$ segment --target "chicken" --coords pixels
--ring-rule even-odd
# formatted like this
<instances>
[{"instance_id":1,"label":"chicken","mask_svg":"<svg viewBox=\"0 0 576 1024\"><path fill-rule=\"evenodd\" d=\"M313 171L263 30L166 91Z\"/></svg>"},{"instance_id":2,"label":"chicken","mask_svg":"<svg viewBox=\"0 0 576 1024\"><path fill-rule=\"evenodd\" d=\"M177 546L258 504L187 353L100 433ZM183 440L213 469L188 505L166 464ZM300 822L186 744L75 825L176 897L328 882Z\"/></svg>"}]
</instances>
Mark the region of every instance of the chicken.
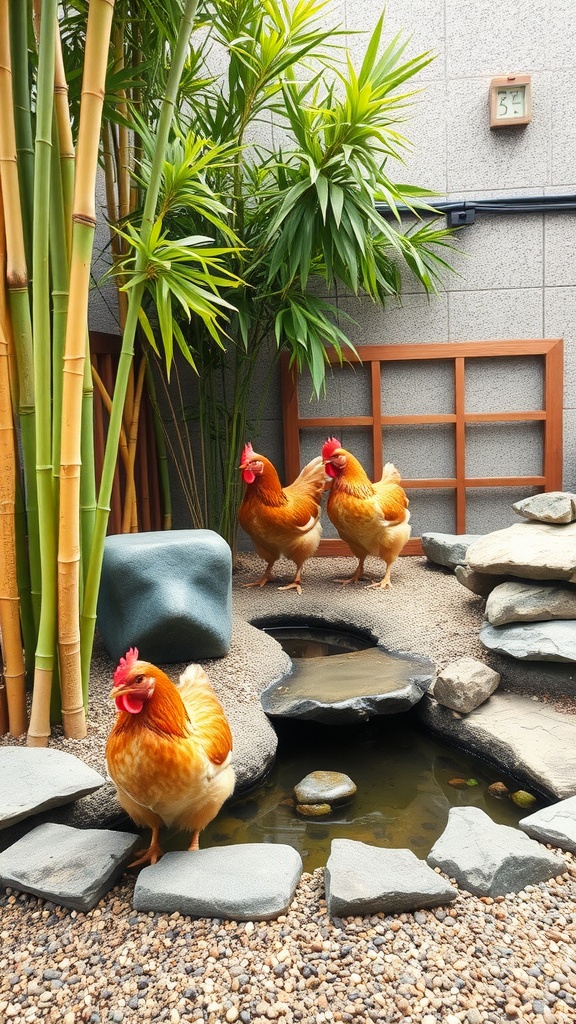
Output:
<instances>
[{"instance_id":1,"label":"chicken","mask_svg":"<svg viewBox=\"0 0 576 1024\"><path fill-rule=\"evenodd\" d=\"M254 452L249 442L243 449L240 467L247 487L238 515L240 524L253 541L257 554L267 563L264 575L258 580L245 586L263 586L271 579L273 565L281 555L296 563L296 574L292 583L278 589L283 590L295 589L301 595L301 574L303 563L317 551L322 531L320 520L320 503L326 479L322 458L318 456L306 465L293 483L283 489L276 470L268 459Z\"/></svg>"},{"instance_id":2,"label":"chicken","mask_svg":"<svg viewBox=\"0 0 576 1024\"><path fill-rule=\"evenodd\" d=\"M381 581L370 584L371 587L390 587L390 569L410 536L408 498L399 483L401 477L393 463L386 463L380 482L372 483L357 459L340 445L340 441L332 436L323 446L322 453L326 471L333 481L327 504L328 515L339 534L359 560L356 570L350 578L337 581L346 584L362 579L365 557L371 554L384 560L387 566L385 575Z\"/></svg>"},{"instance_id":3,"label":"chicken","mask_svg":"<svg viewBox=\"0 0 576 1024\"><path fill-rule=\"evenodd\" d=\"M162 670L147 662L138 660L138 650L132 647L117 665L110 697L114 699L119 714L107 741L106 756L109 774L116 787L120 803L137 825L152 828L150 847L130 866L155 863L163 853L158 842L161 826L191 831L190 851L199 849L199 834L216 815L234 789L235 776L231 763L232 737L227 719L204 670L199 665L190 665L180 677L179 686L172 682Z\"/></svg>"}]
</instances>

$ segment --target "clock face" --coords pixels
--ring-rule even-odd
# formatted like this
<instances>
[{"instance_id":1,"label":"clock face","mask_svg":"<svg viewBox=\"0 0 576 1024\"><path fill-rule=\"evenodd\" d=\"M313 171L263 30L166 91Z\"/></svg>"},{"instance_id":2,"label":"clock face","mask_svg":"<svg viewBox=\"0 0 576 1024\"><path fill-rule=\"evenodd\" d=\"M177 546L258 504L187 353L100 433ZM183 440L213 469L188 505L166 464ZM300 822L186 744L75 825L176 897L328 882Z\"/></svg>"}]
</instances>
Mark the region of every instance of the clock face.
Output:
<instances>
[{"instance_id":1,"label":"clock face","mask_svg":"<svg viewBox=\"0 0 576 1024\"><path fill-rule=\"evenodd\" d=\"M516 86L512 87L501 87L497 89L496 112L497 119L524 117L526 110L526 90L525 86Z\"/></svg>"}]
</instances>

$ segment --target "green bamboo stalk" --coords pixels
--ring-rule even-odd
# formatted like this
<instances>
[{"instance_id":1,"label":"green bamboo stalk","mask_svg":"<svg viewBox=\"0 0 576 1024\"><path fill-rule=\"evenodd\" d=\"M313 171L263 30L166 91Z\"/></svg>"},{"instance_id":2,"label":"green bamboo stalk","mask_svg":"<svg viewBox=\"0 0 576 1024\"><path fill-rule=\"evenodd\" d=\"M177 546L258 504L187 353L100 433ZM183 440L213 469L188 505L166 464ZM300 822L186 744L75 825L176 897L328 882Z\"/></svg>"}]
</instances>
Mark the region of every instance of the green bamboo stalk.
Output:
<instances>
[{"instance_id":1,"label":"green bamboo stalk","mask_svg":"<svg viewBox=\"0 0 576 1024\"><path fill-rule=\"evenodd\" d=\"M66 228L66 239L67 259L70 260L72 240L72 217L74 190L75 166L75 156L70 113L68 101L68 85L66 80L63 62L60 33L57 25L55 47L54 110L57 129L64 212L64 221Z\"/></svg>"},{"instance_id":2,"label":"green bamboo stalk","mask_svg":"<svg viewBox=\"0 0 576 1024\"><path fill-rule=\"evenodd\" d=\"M95 207L95 187L105 79L113 12L113 0L91 0L88 12L79 132L77 144L70 282L70 301L67 325L63 377L58 566L59 647L62 695L62 716L65 735L71 738L82 738L86 733L85 701L83 697L81 675L79 610L80 606L80 502L81 426L91 259L96 220Z\"/></svg>"},{"instance_id":3,"label":"green bamboo stalk","mask_svg":"<svg viewBox=\"0 0 576 1024\"><path fill-rule=\"evenodd\" d=\"M56 547L52 452L52 418L51 385L52 365L50 279L49 251L52 143L52 131L55 31L58 0L43 0L39 42L34 193L33 290L34 376L36 400L36 441L38 506L40 530L40 554L42 581L42 601L36 653L32 706L27 741L28 746L46 746L50 735L50 705L54 665L57 615Z\"/></svg>"},{"instance_id":4,"label":"green bamboo stalk","mask_svg":"<svg viewBox=\"0 0 576 1024\"><path fill-rule=\"evenodd\" d=\"M34 145L30 101L28 48L28 27L29 5L25 0L9 0L11 59L13 82L16 140L22 209L22 216L27 266L31 266L32 254L32 225L33 221L32 202L34 182Z\"/></svg>"},{"instance_id":5,"label":"green bamboo stalk","mask_svg":"<svg viewBox=\"0 0 576 1024\"><path fill-rule=\"evenodd\" d=\"M153 428L155 441L163 520L163 529L167 530L171 529L172 521L172 514L171 495L165 434L160 417L155 384L153 373L148 359L145 355L146 361L146 381L153 419Z\"/></svg>"},{"instance_id":6,"label":"green bamboo stalk","mask_svg":"<svg viewBox=\"0 0 576 1024\"><path fill-rule=\"evenodd\" d=\"M32 331L28 290L28 276L23 229L21 198L17 167L10 50L9 43L11 27L8 16L8 0L0 0L0 111L0 178L2 186L6 231L7 267L6 275L8 287L12 337L18 370L18 394L17 403L20 425L24 482L26 497L26 527L18 514L17 532L20 551L23 537L28 536L30 579L30 602L32 609L33 626L26 615L26 663L30 666L40 611L41 586L35 465L35 410ZM20 53L27 40L15 39L15 50ZM17 497L18 509L22 510L23 506ZM26 561L21 558L19 568ZM31 633L34 641L30 649Z\"/></svg>"},{"instance_id":7,"label":"green bamboo stalk","mask_svg":"<svg viewBox=\"0 0 576 1024\"><path fill-rule=\"evenodd\" d=\"M127 317L117 375L111 416L109 424L96 517L94 540L87 577L81 629L82 675L84 688L88 686L90 662L96 619L96 610L110 500L124 405L134 348L134 343L145 285L137 285L130 289ZM147 190L141 232L143 241L147 244L153 227L161 181L162 167L180 81L188 53L189 42L197 7L198 0L186 0L159 119L149 185ZM139 250L136 260L136 272L144 271L145 255Z\"/></svg>"}]
</instances>

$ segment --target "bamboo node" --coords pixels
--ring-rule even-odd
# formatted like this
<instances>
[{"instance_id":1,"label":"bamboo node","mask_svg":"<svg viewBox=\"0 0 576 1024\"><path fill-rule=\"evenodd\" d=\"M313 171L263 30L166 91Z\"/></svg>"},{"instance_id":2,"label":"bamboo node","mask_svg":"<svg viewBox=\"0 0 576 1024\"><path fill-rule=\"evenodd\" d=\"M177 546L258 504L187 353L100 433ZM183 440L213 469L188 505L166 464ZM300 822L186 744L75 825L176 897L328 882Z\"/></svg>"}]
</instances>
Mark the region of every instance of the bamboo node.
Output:
<instances>
[{"instance_id":1,"label":"bamboo node","mask_svg":"<svg viewBox=\"0 0 576 1024\"><path fill-rule=\"evenodd\" d=\"M72 219L74 223L86 225L90 227L95 228L97 221L95 217L88 214L74 213Z\"/></svg>"}]
</instances>

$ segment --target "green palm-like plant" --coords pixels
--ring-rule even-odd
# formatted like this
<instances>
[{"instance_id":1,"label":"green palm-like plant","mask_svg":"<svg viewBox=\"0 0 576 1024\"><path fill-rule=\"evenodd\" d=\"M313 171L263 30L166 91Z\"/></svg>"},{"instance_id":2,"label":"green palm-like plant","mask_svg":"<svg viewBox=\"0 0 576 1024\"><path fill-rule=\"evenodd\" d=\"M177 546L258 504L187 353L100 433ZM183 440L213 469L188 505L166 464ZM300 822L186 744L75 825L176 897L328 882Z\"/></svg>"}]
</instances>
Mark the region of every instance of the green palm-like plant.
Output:
<instances>
[{"instance_id":1,"label":"green palm-like plant","mask_svg":"<svg viewBox=\"0 0 576 1024\"><path fill-rule=\"evenodd\" d=\"M189 95L180 113L178 130L190 151L206 146L227 147L234 163L190 165L188 190L211 194L230 209L228 223L242 249L221 258L243 280L232 295L220 294L237 308L227 327L228 343L215 348L204 323L193 317L175 329L181 349L183 336L199 376L179 392L193 395L180 418L174 408L170 431L180 423L178 464L194 523L218 530L234 547L241 488L237 468L241 446L256 430L262 391L253 387L254 372L269 356L269 344L289 352L292 363L310 370L315 393L322 392L329 345L343 358L351 343L346 332L347 319L332 296L341 286L382 305L401 294L403 266L432 294L449 266L442 253L450 244L450 232L419 217L433 193L425 189L396 183L392 176L409 144L399 129L416 90L412 79L434 59L430 52L407 57L408 41L399 36L385 42L383 16L369 39L360 68L354 68L338 28L328 24L326 0L302 0L294 4L264 0L207 0L203 6L206 40L194 57L205 86ZM164 227L170 228L172 216L181 233L214 236L216 246L229 243L199 206L166 210ZM215 42L226 57L226 72L211 82L209 70L211 50ZM174 152L166 159L164 182L179 180ZM407 207L415 219L412 229L404 229L399 210ZM386 202L393 216L382 218L374 204ZM270 126L282 143L264 145ZM189 466L182 468L185 450Z\"/></svg>"}]
</instances>

